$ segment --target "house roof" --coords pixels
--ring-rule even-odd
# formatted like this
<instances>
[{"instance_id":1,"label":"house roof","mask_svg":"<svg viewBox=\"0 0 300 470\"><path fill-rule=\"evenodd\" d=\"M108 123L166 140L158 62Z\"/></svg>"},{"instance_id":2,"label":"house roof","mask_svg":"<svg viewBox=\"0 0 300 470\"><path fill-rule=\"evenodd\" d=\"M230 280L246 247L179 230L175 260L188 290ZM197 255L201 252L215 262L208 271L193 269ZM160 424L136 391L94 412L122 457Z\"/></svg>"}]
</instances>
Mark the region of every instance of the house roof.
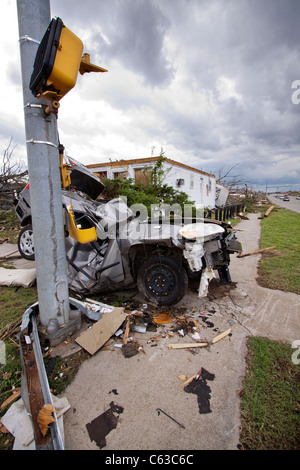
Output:
<instances>
[{"instance_id":1,"label":"house roof","mask_svg":"<svg viewBox=\"0 0 300 470\"><path fill-rule=\"evenodd\" d=\"M92 169L104 167L117 168L124 168L125 166L139 164L144 163L144 164L156 162L160 157L150 157L146 158L122 160L111 162L102 163L86 165L88 168ZM170 164L184 168L191 171L209 176L215 178L215 175L203 171L173 160L168 158L165 161Z\"/></svg>"}]
</instances>

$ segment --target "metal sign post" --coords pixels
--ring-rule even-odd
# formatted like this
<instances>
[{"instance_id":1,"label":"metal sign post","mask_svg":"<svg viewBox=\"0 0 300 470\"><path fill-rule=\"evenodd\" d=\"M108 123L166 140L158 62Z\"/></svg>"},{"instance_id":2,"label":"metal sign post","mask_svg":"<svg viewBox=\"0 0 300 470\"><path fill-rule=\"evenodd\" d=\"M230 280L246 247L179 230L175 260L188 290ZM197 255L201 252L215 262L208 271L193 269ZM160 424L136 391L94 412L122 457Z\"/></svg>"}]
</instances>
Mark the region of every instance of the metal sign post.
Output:
<instances>
[{"instance_id":1,"label":"metal sign post","mask_svg":"<svg viewBox=\"0 0 300 470\"><path fill-rule=\"evenodd\" d=\"M23 93L25 125L32 220L34 238L36 270L40 321L42 325L47 328L50 320L57 323L59 328L69 323L69 298L66 263L63 215L61 192L61 183L59 167L59 141L57 127L57 116L52 113L45 115L43 107L50 103L45 100L34 97L29 88L29 83L38 46L50 21L50 0L17 0Z\"/></svg>"}]
</instances>

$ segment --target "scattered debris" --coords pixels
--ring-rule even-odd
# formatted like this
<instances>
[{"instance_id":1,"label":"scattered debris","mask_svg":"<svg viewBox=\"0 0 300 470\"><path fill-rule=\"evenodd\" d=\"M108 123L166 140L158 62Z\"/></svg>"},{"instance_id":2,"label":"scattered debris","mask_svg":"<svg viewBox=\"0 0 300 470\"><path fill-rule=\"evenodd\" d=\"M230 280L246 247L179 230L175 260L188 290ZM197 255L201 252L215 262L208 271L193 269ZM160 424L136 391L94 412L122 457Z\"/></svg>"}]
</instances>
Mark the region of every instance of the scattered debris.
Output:
<instances>
[{"instance_id":1,"label":"scattered debris","mask_svg":"<svg viewBox=\"0 0 300 470\"><path fill-rule=\"evenodd\" d=\"M178 377L179 380L183 381L187 380L187 379L186 375L182 374L181 373Z\"/></svg>"},{"instance_id":2,"label":"scattered debris","mask_svg":"<svg viewBox=\"0 0 300 470\"><path fill-rule=\"evenodd\" d=\"M197 395L198 405L200 414L211 413L210 404L210 398L211 390L206 381L209 380L214 381L215 375L207 371L206 369L202 368L200 372L194 377L185 385L184 390L187 393L193 393Z\"/></svg>"},{"instance_id":3,"label":"scattered debris","mask_svg":"<svg viewBox=\"0 0 300 470\"><path fill-rule=\"evenodd\" d=\"M119 406L114 404L114 402L110 402L110 408L106 410L106 411L86 425L87 430L89 434L90 440L95 442L100 448L106 447L106 435L113 429L117 428L118 419L119 417L114 415L114 413L121 414L124 409Z\"/></svg>"},{"instance_id":4,"label":"scattered debris","mask_svg":"<svg viewBox=\"0 0 300 470\"><path fill-rule=\"evenodd\" d=\"M176 322L177 326L171 329L171 332L177 332L181 336L185 336L185 335L190 333L194 334L197 329L198 329L198 325L195 321L195 320L185 317L187 316L182 315L177 317L176 318Z\"/></svg>"},{"instance_id":5,"label":"scattered debris","mask_svg":"<svg viewBox=\"0 0 300 470\"><path fill-rule=\"evenodd\" d=\"M152 316L153 320L156 324L162 324L171 323L173 320L172 316L169 314L165 313L161 313L159 314L155 314Z\"/></svg>"},{"instance_id":6,"label":"scattered debris","mask_svg":"<svg viewBox=\"0 0 300 470\"><path fill-rule=\"evenodd\" d=\"M122 352L125 358L129 358L134 356L138 354L139 352L138 347L136 344L128 343L122 346Z\"/></svg>"},{"instance_id":7,"label":"scattered debris","mask_svg":"<svg viewBox=\"0 0 300 470\"><path fill-rule=\"evenodd\" d=\"M271 250L276 248L276 246L272 246L270 247L266 247L268 248L261 249L251 252L243 254L243 253L238 254L237 257L240 258L252 255L258 254L268 250Z\"/></svg>"},{"instance_id":8,"label":"scattered debris","mask_svg":"<svg viewBox=\"0 0 300 470\"><path fill-rule=\"evenodd\" d=\"M173 418L164 411L162 410L163 409L157 408L158 415L160 415L160 411L161 412L171 419L172 420L182 428L185 429L185 426L180 423Z\"/></svg>"},{"instance_id":9,"label":"scattered debris","mask_svg":"<svg viewBox=\"0 0 300 470\"><path fill-rule=\"evenodd\" d=\"M144 322L143 319L139 319L137 322L133 322L132 326L132 330L139 333L146 333L147 329L147 323Z\"/></svg>"},{"instance_id":10,"label":"scattered debris","mask_svg":"<svg viewBox=\"0 0 300 470\"><path fill-rule=\"evenodd\" d=\"M204 322L207 327L212 328L214 327L214 324L212 322L208 321L208 317L206 316L201 316L201 320Z\"/></svg>"}]
</instances>

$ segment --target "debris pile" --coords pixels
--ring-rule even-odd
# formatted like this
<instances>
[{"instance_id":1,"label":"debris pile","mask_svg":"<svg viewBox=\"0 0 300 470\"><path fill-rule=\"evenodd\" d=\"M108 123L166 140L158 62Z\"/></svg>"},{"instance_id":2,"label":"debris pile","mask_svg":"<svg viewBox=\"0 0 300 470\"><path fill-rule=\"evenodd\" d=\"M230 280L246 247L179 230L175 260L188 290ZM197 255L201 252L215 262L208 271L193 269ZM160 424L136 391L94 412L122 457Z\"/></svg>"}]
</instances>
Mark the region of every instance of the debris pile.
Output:
<instances>
[{"instance_id":1,"label":"debris pile","mask_svg":"<svg viewBox=\"0 0 300 470\"><path fill-rule=\"evenodd\" d=\"M126 305L122 307L115 307L88 299L81 306L84 318L81 330L72 341L91 355L104 351L119 351L125 359L129 359L141 353L147 355L149 347L160 346L160 352L177 349L198 353L200 347L209 349L215 344L232 334L231 328L214 335L218 329L211 320L215 310L211 306L204 313L195 308L189 310L185 308L159 309L145 305L140 309L131 309ZM188 379L185 375L178 376L182 383L181 387L184 392L196 395L200 415L211 412L210 402L211 390L207 382L215 380L215 375L202 367L198 373ZM123 411L123 407L111 402L109 408L86 425L86 429L91 440L101 449L106 446L106 437L111 430L116 428L119 420L119 416ZM58 405L50 402L37 409L37 422L42 436L49 436L49 430L57 418ZM14 424L15 416L15 411L12 415L12 424L9 419L2 421L2 425L11 432L15 432ZM163 414L184 430L185 426L160 408L156 408L158 415ZM48 374L53 368L56 355L49 354L51 358L44 371ZM26 433L25 448L31 448L28 443L32 444L36 436L31 433L29 438ZM118 394L115 388L110 393ZM24 449L24 440L19 447ZM168 342L171 337L174 342ZM206 334L210 339L205 338ZM188 342L184 338L188 337Z\"/></svg>"}]
</instances>

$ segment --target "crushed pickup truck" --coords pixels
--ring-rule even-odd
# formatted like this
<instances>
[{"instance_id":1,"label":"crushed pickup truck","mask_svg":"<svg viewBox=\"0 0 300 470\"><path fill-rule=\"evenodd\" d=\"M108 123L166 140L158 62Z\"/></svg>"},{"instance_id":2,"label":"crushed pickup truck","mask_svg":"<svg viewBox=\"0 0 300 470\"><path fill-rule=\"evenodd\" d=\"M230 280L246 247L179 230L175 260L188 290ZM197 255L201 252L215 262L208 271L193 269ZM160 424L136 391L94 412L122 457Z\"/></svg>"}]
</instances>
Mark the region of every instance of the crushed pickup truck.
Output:
<instances>
[{"instance_id":1,"label":"crushed pickup truck","mask_svg":"<svg viewBox=\"0 0 300 470\"><path fill-rule=\"evenodd\" d=\"M65 217L67 271L70 289L83 295L118 290L126 288L137 287L147 302L156 305L173 305L179 302L187 292L189 278L209 279L214 271L218 271L221 284L231 283L229 271L230 254L241 251L241 246L234 232L229 225L215 220L202 219L192 223L168 223L141 217L141 211L130 209L121 197L107 201L97 199L104 188L103 183L86 167L73 159L68 159L72 169L70 175L71 185L62 191L62 201ZM29 187L26 186L15 202L15 209L23 227L20 233L18 244L21 255L28 259L34 259L34 247L30 208ZM203 293L203 288L199 289L199 295Z\"/></svg>"}]
</instances>

